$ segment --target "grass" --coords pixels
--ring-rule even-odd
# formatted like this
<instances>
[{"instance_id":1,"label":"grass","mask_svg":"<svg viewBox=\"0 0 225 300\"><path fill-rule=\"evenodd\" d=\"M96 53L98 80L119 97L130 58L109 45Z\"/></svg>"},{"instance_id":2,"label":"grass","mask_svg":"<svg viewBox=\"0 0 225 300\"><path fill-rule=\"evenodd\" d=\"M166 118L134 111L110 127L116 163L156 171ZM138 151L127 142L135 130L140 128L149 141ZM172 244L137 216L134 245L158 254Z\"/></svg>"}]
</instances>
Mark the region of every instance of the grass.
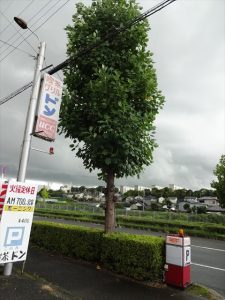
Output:
<instances>
[{"instance_id":1,"label":"grass","mask_svg":"<svg viewBox=\"0 0 225 300\"><path fill-rule=\"evenodd\" d=\"M187 234L195 236L225 240L225 226L221 224L199 222L195 222L176 220L169 220L157 219L147 217L121 216L117 216L117 225L130 228L134 228L146 230L150 230L159 232L172 233L177 233L179 228L183 228ZM58 218L77 221L91 222L100 224L104 224L104 216L99 214L95 214L88 212L71 211L55 210L56 211L49 210L35 209L35 215L43 216L51 218Z\"/></svg>"},{"instance_id":2,"label":"grass","mask_svg":"<svg viewBox=\"0 0 225 300\"><path fill-rule=\"evenodd\" d=\"M185 290L189 293L196 296L200 296L208 300L214 300L223 299L216 293L215 293L209 289L201 285L195 284L190 286Z\"/></svg>"}]
</instances>

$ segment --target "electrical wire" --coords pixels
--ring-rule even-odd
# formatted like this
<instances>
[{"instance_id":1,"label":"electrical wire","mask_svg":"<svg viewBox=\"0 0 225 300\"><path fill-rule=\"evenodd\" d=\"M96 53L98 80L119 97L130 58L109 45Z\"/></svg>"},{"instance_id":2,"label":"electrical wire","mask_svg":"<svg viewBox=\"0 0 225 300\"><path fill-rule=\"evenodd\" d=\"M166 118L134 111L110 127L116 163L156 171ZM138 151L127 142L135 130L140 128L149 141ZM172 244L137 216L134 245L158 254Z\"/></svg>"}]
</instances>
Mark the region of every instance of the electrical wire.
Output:
<instances>
[{"instance_id":1,"label":"electrical wire","mask_svg":"<svg viewBox=\"0 0 225 300\"><path fill-rule=\"evenodd\" d=\"M103 41L99 41L98 43L95 43L89 47L80 51L80 53L78 53L77 58L84 55L85 54L103 43L110 38L113 37L122 32L125 31L132 26L137 24L138 22L142 21L151 15L152 15L164 8L170 4L176 1L177 0L165 0L147 11L141 14L137 17L132 20L129 24L124 27L117 29L115 28L108 34L103 39ZM32 82L31 82L14 92L0 100L0 105L1 105L13 98L31 86L32 86ZM70 59L66 60L55 67L48 72L47 73L51 75L66 67L70 63Z\"/></svg>"},{"instance_id":2,"label":"electrical wire","mask_svg":"<svg viewBox=\"0 0 225 300\"><path fill-rule=\"evenodd\" d=\"M19 37L16 38L16 37L18 33L17 32L13 34L8 38L7 42L10 42L12 43L11 44L15 43L21 38ZM27 22L29 22L29 21L34 19L35 17L39 15L39 14L46 6L53 1L55 0L49 0L45 5L41 7L41 9L32 16L31 17ZM8 48L3 50L1 54L2 54L8 50ZM23 35L22 33L22 38L26 39L25 38L25 36L27 33L27 32ZM32 28L35 23L33 24L31 24L30 29ZM42 16L40 16L38 20L35 22L38 22L41 17L42 19ZM14 41L10 41L15 37ZM5 56L7 57L8 55L6 54ZM60 1L61 0L59 0L56 4ZM51 9L53 6L50 7L50 8ZM48 8L47 13L49 10ZM32 0L34 1L36 0ZM26 38L27 40L27 37Z\"/></svg>"},{"instance_id":3,"label":"electrical wire","mask_svg":"<svg viewBox=\"0 0 225 300\"><path fill-rule=\"evenodd\" d=\"M27 89L31 87L32 87L33 83L33 81L32 81L28 83L19 89L11 93L11 94L4 98L0 101L0 105L4 104L4 103L13 98Z\"/></svg>"},{"instance_id":4,"label":"electrical wire","mask_svg":"<svg viewBox=\"0 0 225 300\"><path fill-rule=\"evenodd\" d=\"M20 15L35 1L37 0L33 0L29 2L28 5L25 6L24 9L21 10L19 14ZM3 29L0 33L1 35L10 25L11 27L11 24L15 21L11 21L13 22L9 22L11 23L9 24L4 28ZM8 8L3 12L5 13ZM13 0L12 1L11 3L13 3Z\"/></svg>"},{"instance_id":5,"label":"electrical wire","mask_svg":"<svg viewBox=\"0 0 225 300\"><path fill-rule=\"evenodd\" d=\"M71 0L68 0L64 3L56 10L49 16L48 17L45 21L36 28L33 30L35 31L41 27L53 16L64 6ZM15 49L12 50L1 59L0 62L1 62L13 52L14 52ZM26 39L32 35L32 33L31 33L25 38L24 39L24 40L20 42L17 46L21 45ZM60 2L62 0L58 0L58 2L56 4ZM2 51L1 55L3 53ZM54 5L55 7L55 4Z\"/></svg>"},{"instance_id":6,"label":"electrical wire","mask_svg":"<svg viewBox=\"0 0 225 300\"><path fill-rule=\"evenodd\" d=\"M12 25L15 29L19 35L23 37L23 36L19 31L15 25ZM25 40L26 43L33 49L36 54L37 52L29 42ZM0 11L0 14L4 16L3 17L9 22L7 23L10 23L9 19L4 15L5 14ZM1 52L0 55L2 54Z\"/></svg>"},{"instance_id":7,"label":"electrical wire","mask_svg":"<svg viewBox=\"0 0 225 300\"><path fill-rule=\"evenodd\" d=\"M24 50L20 48L14 46L0 39L0 42L9 46L15 48L15 50L18 50L25 53L34 58L35 56Z\"/></svg>"},{"instance_id":8,"label":"electrical wire","mask_svg":"<svg viewBox=\"0 0 225 300\"><path fill-rule=\"evenodd\" d=\"M94 43L86 48L80 49L79 50L76 58L73 59L77 58L85 55L92 50L113 38L114 38L121 33L125 31L131 27L142 21L151 15L159 11L176 0L164 0L150 9L136 17L132 20L125 26L119 28L115 28L115 27L108 31L108 32L101 40ZM51 75L65 67L68 66L71 60L69 58L48 72Z\"/></svg>"},{"instance_id":9,"label":"electrical wire","mask_svg":"<svg viewBox=\"0 0 225 300\"><path fill-rule=\"evenodd\" d=\"M4 11L4 14L12 4L13 2L13 0L12 0Z\"/></svg>"}]
</instances>

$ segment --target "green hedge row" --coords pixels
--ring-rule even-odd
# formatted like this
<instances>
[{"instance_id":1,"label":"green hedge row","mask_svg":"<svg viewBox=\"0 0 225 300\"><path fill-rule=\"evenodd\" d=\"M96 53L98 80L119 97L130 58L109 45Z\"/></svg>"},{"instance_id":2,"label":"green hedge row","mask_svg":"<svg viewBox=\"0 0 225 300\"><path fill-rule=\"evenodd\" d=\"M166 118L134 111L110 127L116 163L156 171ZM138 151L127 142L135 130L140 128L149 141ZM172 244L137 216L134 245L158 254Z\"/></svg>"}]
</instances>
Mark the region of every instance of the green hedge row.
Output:
<instances>
[{"instance_id":1,"label":"green hedge row","mask_svg":"<svg viewBox=\"0 0 225 300\"><path fill-rule=\"evenodd\" d=\"M225 226L217 224L208 224L201 222L191 222L175 220L167 220L147 218L145 217L118 216L116 219L118 225L129 227L144 229L150 229L154 231L171 232L177 232L180 227L184 229L186 233L190 234L194 233L194 235L206 237L213 237L221 239L225 239ZM35 211L35 215L39 215L52 217L57 218L61 218L73 220L78 220L88 222L100 223L103 224L104 222L104 216L89 213L75 212L61 211L39 210Z\"/></svg>"},{"instance_id":2,"label":"green hedge row","mask_svg":"<svg viewBox=\"0 0 225 300\"><path fill-rule=\"evenodd\" d=\"M31 236L31 242L38 246L54 252L60 253L67 256L100 263L105 267L116 272L138 280L150 280L154 281L162 279L164 260L164 239L159 237L131 235L123 233L104 234L102 230L75 226L72 225L58 224L47 222L33 222Z\"/></svg>"},{"instance_id":3,"label":"green hedge row","mask_svg":"<svg viewBox=\"0 0 225 300\"><path fill-rule=\"evenodd\" d=\"M113 233L109 235L104 235L102 246L102 252L101 259L105 266L111 270L130 276L132 273L132 277L139 280L151 280L162 279L165 253L164 252L164 239L157 237L142 236L134 235Z\"/></svg>"}]
</instances>

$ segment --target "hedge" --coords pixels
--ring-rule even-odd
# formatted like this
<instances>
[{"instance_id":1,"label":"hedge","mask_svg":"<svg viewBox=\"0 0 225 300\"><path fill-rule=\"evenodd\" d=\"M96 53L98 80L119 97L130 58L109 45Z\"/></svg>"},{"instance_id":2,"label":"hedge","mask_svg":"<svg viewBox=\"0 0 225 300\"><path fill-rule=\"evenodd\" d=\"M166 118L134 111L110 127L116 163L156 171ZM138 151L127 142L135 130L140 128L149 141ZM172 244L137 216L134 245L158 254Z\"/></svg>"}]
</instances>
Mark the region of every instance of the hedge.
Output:
<instances>
[{"instance_id":1,"label":"hedge","mask_svg":"<svg viewBox=\"0 0 225 300\"><path fill-rule=\"evenodd\" d=\"M145 236L131 235L124 233L114 233L109 235L104 235L102 246L102 251L101 260L105 266L111 270L128 276L132 275L133 278L140 280L151 280L153 281L162 278L163 274L164 258L164 243L165 243L164 239L157 237Z\"/></svg>"},{"instance_id":2,"label":"hedge","mask_svg":"<svg viewBox=\"0 0 225 300\"><path fill-rule=\"evenodd\" d=\"M115 272L128 276L137 280L151 280L153 281L162 280L164 261L164 246L165 242L163 238L147 236L132 235L121 233L104 234L102 230L76 226L72 225L59 224L48 222L33 222L31 236L31 242L38 246L54 252L88 261L97 262L101 264L105 267Z\"/></svg>"},{"instance_id":3,"label":"hedge","mask_svg":"<svg viewBox=\"0 0 225 300\"><path fill-rule=\"evenodd\" d=\"M68 256L76 258L83 259L89 261L98 261L101 254L101 250L102 232L101 230L89 228L89 229L82 227L69 225L46 222L33 222L31 236L31 242L42 248Z\"/></svg>"},{"instance_id":4,"label":"hedge","mask_svg":"<svg viewBox=\"0 0 225 300\"><path fill-rule=\"evenodd\" d=\"M117 225L120 225L126 227L144 229L149 229L153 231L157 231L174 233L177 232L180 227L184 229L186 233L192 235L218 239L225 240L225 226L220 224L214 224L199 222L193 222L174 220L170 220L154 219L143 217L119 216L115 219L117 220ZM76 221L80 220L81 221L97 223L104 224L104 216L88 213L77 212L57 211L48 211L35 210L35 215L45 216L48 217L68 219Z\"/></svg>"}]
</instances>

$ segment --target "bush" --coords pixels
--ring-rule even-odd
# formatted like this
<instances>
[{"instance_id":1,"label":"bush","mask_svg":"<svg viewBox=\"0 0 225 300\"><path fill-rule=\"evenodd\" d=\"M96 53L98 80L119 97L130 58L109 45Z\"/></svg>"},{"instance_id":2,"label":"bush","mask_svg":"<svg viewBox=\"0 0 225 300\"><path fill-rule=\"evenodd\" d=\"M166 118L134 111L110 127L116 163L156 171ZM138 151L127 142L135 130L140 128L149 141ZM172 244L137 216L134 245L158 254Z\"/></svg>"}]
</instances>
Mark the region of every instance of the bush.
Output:
<instances>
[{"instance_id":1,"label":"bush","mask_svg":"<svg viewBox=\"0 0 225 300\"><path fill-rule=\"evenodd\" d=\"M165 243L163 238L146 236L131 235L123 233L114 233L109 235L105 235L102 244L102 252L101 259L105 266L114 271L139 280L151 280L153 281L162 279L164 262L164 243Z\"/></svg>"},{"instance_id":2,"label":"bush","mask_svg":"<svg viewBox=\"0 0 225 300\"><path fill-rule=\"evenodd\" d=\"M158 237L131 235L122 233L104 234L102 230L63 224L58 224L47 222L34 222L32 227L31 238L31 242L42 248L68 256L85 260L103 263L104 266L114 271L138 280L142 280L146 279L151 280L158 280L162 279L163 268L164 264L164 239Z\"/></svg>"},{"instance_id":3,"label":"bush","mask_svg":"<svg viewBox=\"0 0 225 300\"><path fill-rule=\"evenodd\" d=\"M187 234L191 234L190 235L198 233L198 236L207 237L207 236L211 237L214 232L214 238L225 239L225 229L223 216L213 216L201 214L199 215L190 215L190 219L196 220L191 222L187 220L185 214L185 219L181 220L172 218L176 215L166 213L167 217L168 216L167 220L160 218L156 218L145 216L140 217L134 216L128 216L120 215L116 217L117 225L128 227L138 228L143 229L149 229L154 231L169 232L177 232L179 228L183 228ZM61 211L39 210L35 210L35 215L43 215L48 217L68 219L76 221L77 220L88 222L99 223L104 224L104 216L99 214L95 214L88 212ZM197 220L202 221L211 220L215 222L220 220L222 224L205 223L201 222L197 222Z\"/></svg>"},{"instance_id":4,"label":"bush","mask_svg":"<svg viewBox=\"0 0 225 300\"><path fill-rule=\"evenodd\" d=\"M207 208L202 206L203 207L197 207L197 214L206 214L207 210Z\"/></svg>"},{"instance_id":5,"label":"bush","mask_svg":"<svg viewBox=\"0 0 225 300\"><path fill-rule=\"evenodd\" d=\"M31 242L38 246L54 252L60 253L67 256L71 256L76 258L80 258L89 261L98 261L100 256L102 236L102 231L97 229L87 228L75 226L45 222L33 222L32 229L31 238Z\"/></svg>"}]
</instances>

